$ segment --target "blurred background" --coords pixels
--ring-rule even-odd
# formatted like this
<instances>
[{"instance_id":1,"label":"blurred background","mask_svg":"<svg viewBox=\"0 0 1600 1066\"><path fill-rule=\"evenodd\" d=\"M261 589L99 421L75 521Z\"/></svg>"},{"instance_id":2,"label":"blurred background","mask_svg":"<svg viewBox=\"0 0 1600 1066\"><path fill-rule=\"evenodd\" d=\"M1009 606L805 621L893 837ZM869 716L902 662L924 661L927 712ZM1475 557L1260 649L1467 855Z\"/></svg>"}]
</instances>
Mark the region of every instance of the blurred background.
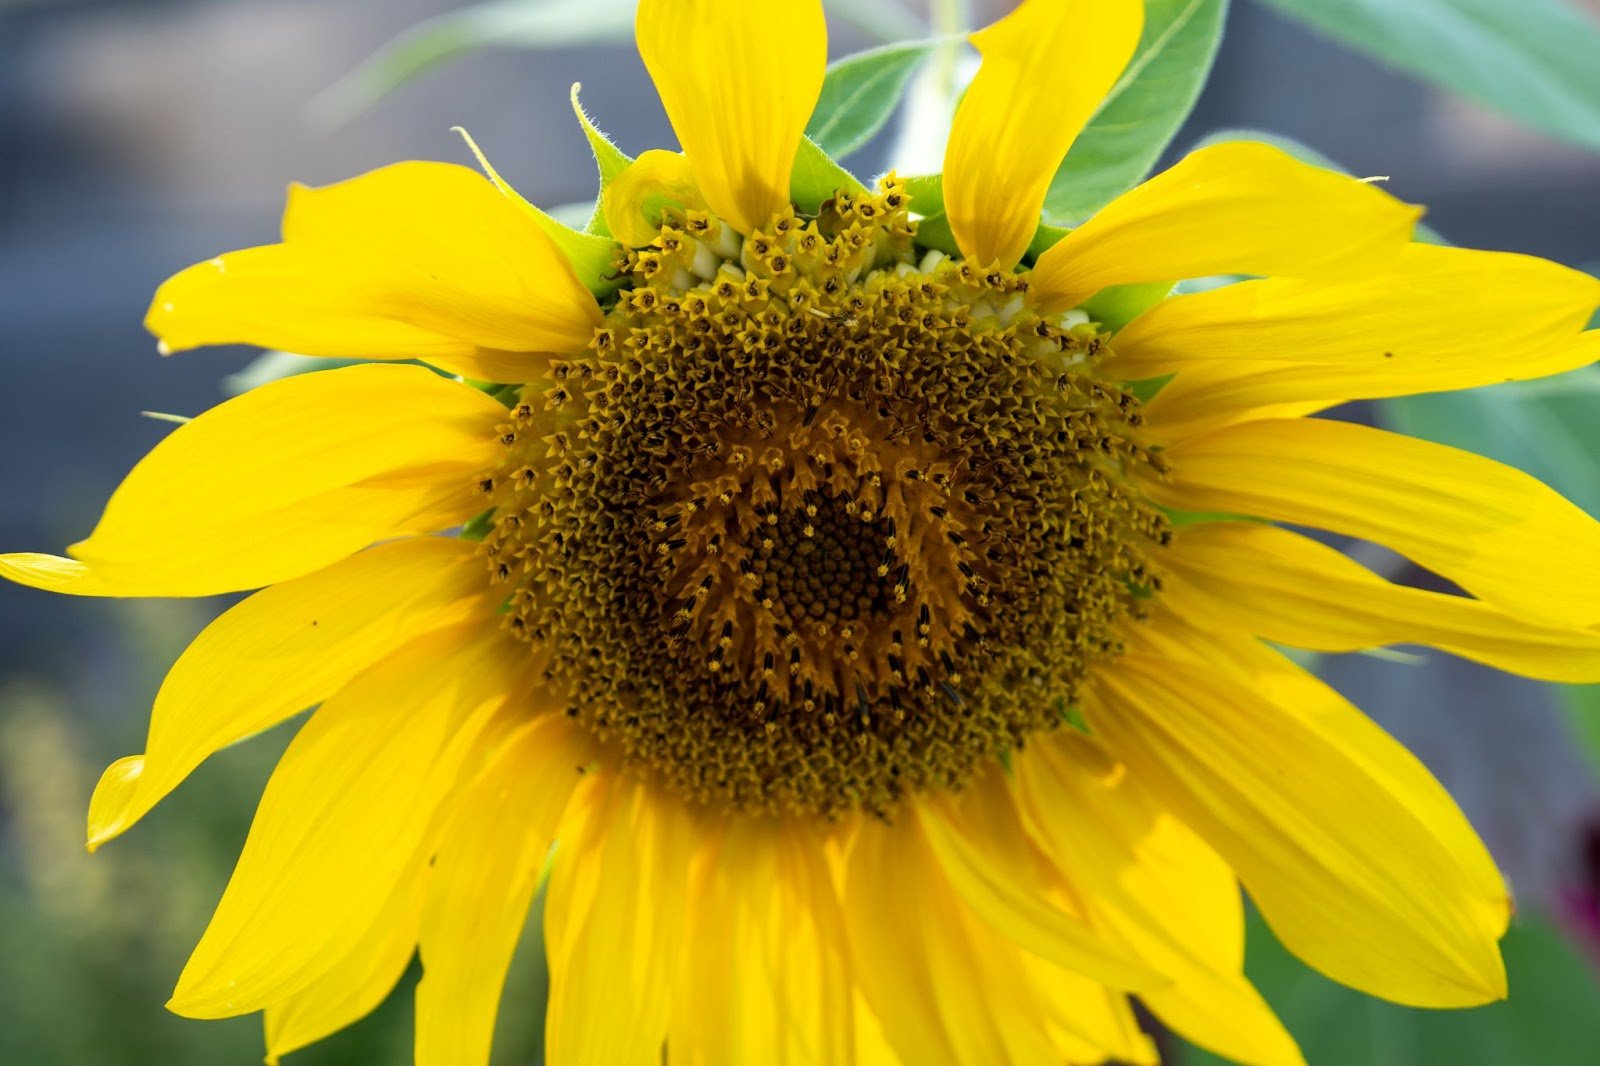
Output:
<instances>
[{"instance_id":1,"label":"blurred background","mask_svg":"<svg viewBox=\"0 0 1600 1066\"><path fill-rule=\"evenodd\" d=\"M466 125L510 182L541 205L592 198L594 169L566 97L575 80L595 120L629 153L673 142L663 114L628 41L482 49L420 73L361 110L329 89L397 34L459 5L436 0L0 0L0 549L54 551L87 533L119 477L170 428L140 411L193 415L214 404L257 352L219 349L162 360L139 324L151 291L170 272L224 250L273 240L286 182L329 183L402 158L471 161L450 126ZM71 600L0 584L0 1063L248 1064L262 1054L257 1018L198 1024L168 1015L161 1006L222 888L268 770L288 738L288 728L218 756L128 837L91 858L81 848L86 801L104 764L140 748L160 672L223 603ZM1433 654L1328 660L1323 673L1419 753L1454 791L1514 881L1521 914L1508 944L1512 1001L1469 1015L1426 1014L1369 1002L1303 971L1255 927L1250 965L1316 1065L1591 1063L1600 1041L1600 698L1519 682ZM1593 270L1600 261L1600 155L1521 128L1508 119L1389 71L1250 0L1235 0L1213 78L1172 152L1224 127L1269 131L1303 141L1359 175L1389 175L1394 193L1429 207L1428 221L1456 243L1532 253ZM1559 487L1592 511L1600 507L1600 394L1578 390L1450 411L1426 406L1376 416L1531 467L1560 458ZM299 1064L410 1062L409 982L372 1019L290 1060ZM508 990L496 1062L537 1062L544 982L537 950L523 952ZM838 56L878 42L882 18L836 19L833 48ZM893 136L883 133L847 162L861 175L884 169ZM915 19L919 7L882 0L878 12ZM974 4L973 19L987 22L1010 4ZM1179 1062L1206 1059L1174 1046Z\"/></svg>"}]
</instances>

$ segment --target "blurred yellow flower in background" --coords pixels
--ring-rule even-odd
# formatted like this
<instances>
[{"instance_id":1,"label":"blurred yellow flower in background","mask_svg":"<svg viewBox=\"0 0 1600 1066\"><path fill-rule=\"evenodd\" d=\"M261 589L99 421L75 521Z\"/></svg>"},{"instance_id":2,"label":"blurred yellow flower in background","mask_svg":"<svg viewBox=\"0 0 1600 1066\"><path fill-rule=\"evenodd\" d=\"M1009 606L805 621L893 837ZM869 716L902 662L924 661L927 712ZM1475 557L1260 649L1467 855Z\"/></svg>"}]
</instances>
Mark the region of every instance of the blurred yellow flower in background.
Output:
<instances>
[{"instance_id":1,"label":"blurred yellow flower in background","mask_svg":"<svg viewBox=\"0 0 1600 1066\"><path fill-rule=\"evenodd\" d=\"M503 979L533 896L548 872L549 1063L833 1063L1154 1062L1129 996L1190 1040L1246 1064L1298 1063L1300 1052L1243 974L1242 884L1287 947L1333 979L1404 1004L1455 1008L1503 997L1508 889L1455 803L1408 752L1271 644L1331 651L1420 642L1533 678L1600 682L1600 526L1537 480L1464 452L1314 415L1342 402L1541 377L1593 362L1600 281L1534 258L1413 243L1418 211L1377 188L1245 142L1198 150L1065 234L1039 225L1049 180L1140 40L1138 0L1033 0L972 38L984 60L954 119L942 182L839 179L822 198L797 192L796 169L832 166L801 136L821 89L827 45L820 3L644 0L637 40L682 146L620 165L601 198L602 265L492 173L416 161L289 197L281 243L224 254L163 284L147 319L166 351L235 342L389 363L331 369L262 386L178 428L133 470L72 556L0 555L0 576L81 596L197 596L261 588L206 629L176 663L157 699L146 751L108 769L89 811L91 847L123 833L212 752L320 703L273 774L230 885L173 993L172 1010L201 1019L263 1010L273 1059L353 1022L383 1000L418 951L417 1063L486 1063ZM1289 526L1325 530L1391 547L1469 594L1401 588ZM1169 297L1173 281L1222 273L1260 279Z\"/></svg>"}]
</instances>

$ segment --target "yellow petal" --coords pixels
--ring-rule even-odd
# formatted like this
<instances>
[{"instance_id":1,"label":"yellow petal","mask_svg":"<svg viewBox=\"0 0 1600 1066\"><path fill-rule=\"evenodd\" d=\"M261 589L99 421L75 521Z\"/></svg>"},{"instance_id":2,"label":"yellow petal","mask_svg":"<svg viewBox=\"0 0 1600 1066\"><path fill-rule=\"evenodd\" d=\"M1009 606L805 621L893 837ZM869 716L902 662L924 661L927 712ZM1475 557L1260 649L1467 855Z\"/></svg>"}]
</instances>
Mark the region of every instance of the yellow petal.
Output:
<instances>
[{"instance_id":1,"label":"yellow petal","mask_svg":"<svg viewBox=\"0 0 1600 1066\"><path fill-rule=\"evenodd\" d=\"M681 153L659 150L642 152L603 192L602 205L607 224L618 241L630 247L641 247L649 244L659 236L665 209L705 210L707 206L699 191L687 159Z\"/></svg>"},{"instance_id":2,"label":"yellow petal","mask_svg":"<svg viewBox=\"0 0 1600 1066\"><path fill-rule=\"evenodd\" d=\"M1600 622L1600 524L1538 480L1504 465L1459 450L1368 427L1324 420L1276 420L1243 423L1175 444L1164 453L1173 468L1168 480L1147 488L1158 503L1185 510L1255 516L1342 533L1386 545L1498 607L1517 616L1562 626L1589 626Z\"/></svg>"},{"instance_id":3,"label":"yellow petal","mask_svg":"<svg viewBox=\"0 0 1600 1066\"><path fill-rule=\"evenodd\" d=\"M420 945L424 973L416 992L416 1066L486 1066L505 978L561 816L587 762L593 758L591 742L564 715L544 713L507 740L478 777L455 801L455 811L435 860L422 919Z\"/></svg>"},{"instance_id":4,"label":"yellow petal","mask_svg":"<svg viewBox=\"0 0 1600 1066\"><path fill-rule=\"evenodd\" d=\"M1276 643L1329 652L1344 652L1395 644L1426 644L1510 672L1546 680L1573 683L1600 683L1600 630L1540 626L1506 614L1476 600L1391 584L1334 549L1283 529L1255 523L1212 523L1186 527L1165 560L1181 577L1168 581L1162 595L1174 610L1206 624L1259 635Z\"/></svg>"},{"instance_id":5,"label":"yellow petal","mask_svg":"<svg viewBox=\"0 0 1600 1066\"><path fill-rule=\"evenodd\" d=\"M1379 387L1376 396L1458 388L1549 374L1575 366L1570 349L1600 301L1600 280L1542 259L1514 254L1411 244L1390 268L1350 281L1326 282L1274 279L1251 281L1161 301L1120 331L1113 340L1114 355L1104 363L1108 372L1132 380L1198 367L1258 362L1263 373L1277 368L1270 364L1315 365L1340 364L1365 369L1369 380L1394 384ZM1323 398L1327 392L1298 395L1290 391L1286 400Z\"/></svg>"},{"instance_id":6,"label":"yellow petal","mask_svg":"<svg viewBox=\"0 0 1600 1066\"><path fill-rule=\"evenodd\" d=\"M1242 973L1244 938L1242 901L1234 872L1201 840L1158 801L1138 779L1110 760L1091 738L1066 734L1031 745L1017 760L1017 790L1030 825L1057 864L1077 885L1089 911L1149 964L1172 979L1171 985L1143 992L1140 998L1169 1026L1188 1039L1236 1061L1257 1066L1301 1066L1303 1061L1292 1038Z\"/></svg>"},{"instance_id":7,"label":"yellow petal","mask_svg":"<svg viewBox=\"0 0 1600 1066\"><path fill-rule=\"evenodd\" d=\"M1368 271L1395 259L1405 245L1421 211L1390 196L1375 185L1301 162L1274 147L1254 142L1230 142L1202 149L1118 198L1041 255L1030 277L1030 290L1046 311L1073 307L1105 287L1236 273L1311 278Z\"/></svg>"},{"instance_id":8,"label":"yellow petal","mask_svg":"<svg viewBox=\"0 0 1600 1066\"><path fill-rule=\"evenodd\" d=\"M1159 1066L1159 1053L1153 1042L1142 1032L1128 996L1037 956L1024 953L1017 958L1038 995L1057 1054L1051 1061L1082 1063L1114 1062L1131 1066Z\"/></svg>"},{"instance_id":9,"label":"yellow petal","mask_svg":"<svg viewBox=\"0 0 1600 1066\"><path fill-rule=\"evenodd\" d=\"M482 393L417 367L362 365L282 379L237 397L177 428L141 461L113 494L92 536L68 550L83 565L36 555L0 556L0 576L53 591L114 596L199 596L264 586L321 568L376 541L458 525L482 507L476 481L499 461L496 429L506 418L505 408Z\"/></svg>"},{"instance_id":10,"label":"yellow petal","mask_svg":"<svg viewBox=\"0 0 1600 1066\"><path fill-rule=\"evenodd\" d=\"M789 205L790 176L801 137L819 96L826 65L826 29L820 0L764 0L760 3L727 3L720 0L640 0L636 22L637 44L699 187L713 211L744 235L760 229Z\"/></svg>"},{"instance_id":11,"label":"yellow petal","mask_svg":"<svg viewBox=\"0 0 1600 1066\"><path fill-rule=\"evenodd\" d=\"M400 980L416 950L426 873L423 863L415 861L416 870L404 875L357 945L349 953L304 989L266 1008L264 1018L268 1066L276 1066L281 1057L316 1042L360 1020L382 1003Z\"/></svg>"},{"instance_id":12,"label":"yellow petal","mask_svg":"<svg viewBox=\"0 0 1600 1066\"><path fill-rule=\"evenodd\" d=\"M877 1019L860 988L856 986L853 991L852 1001L855 1020L855 1036L854 1053L856 1066L905 1066L884 1037L881 1021Z\"/></svg>"},{"instance_id":13,"label":"yellow petal","mask_svg":"<svg viewBox=\"0 0 1600 1066\"><path fill-rule=\"evenodd\" d=\"M156 292L145 325L173 352L211 344L246 343L310 355L382 359L444 356L469 362L479 348L524 352L567 352L585 346L602 318L594 299L535 219L474 170L451 164L412 161L319 189L291 186L281 244L242 250L200 263L172 277Z\"/></svg>"},{"instance_id":14,"label":"yellow petal","mask_svg":"<svg viewBox=\"0 0 1600 1066\"><path fill-rule=\"evenodd\" d=\"M1119 758L1232 865L1284 945L1324 974L1363 991L1412 1006L1442 1007L1475 1005L1505 996L1505 977L1496 942L1504 928L1509 903L1502 885L1490 890L1467 874L1430 817L1438 786L1416 760L1374 726L1335 726L1288 713L1235 680L1197 665L1129 653L1099 679L1104 704L1090 707L1090 724Z\"/></svg>"},{"instance_id":15,"label":"yellow petal","mask_svg":"<svg viewBox=\"0 0 1600 1066\"><path fill-rule=\"evenodd\" d=\"M1068 918L1082 929L1092 929L1103 954L1111 944L1128 959L1137 958L1122 939L1097 918L1091 921L1095 903L1081 895L1077 881L1041 851L1023 824L1020 795L1016 794L1014 777L995 766L959 795L932 801L923 816L924 829L952 883L967 903L992 929L1009 937L1020 950L1017 960L1045 1018L1047 1031L1060 1056L1071 1062L1157 1063L1155 1048L1139 1028L1126 995L1081 972L1075 958L1054 948L1051 941L1060 935L1050 927ZM1003 883L1001 890L972 890L972 864L996 867L990 880ZM1140 982L1146 994L1170 984L1167 976L1140 962ZM1042 919L1035 913L1041 906L1054 914Z\"/></svg>"},{"instance_id":16,"label":"yellow petal","mask_svg":"<svg viewBox=\"0 0 1600 1066\"><path fill-rule=\"evenodd\" d=\"M1150 433L1161 440L1174 440L1246 419L1296 417L1312 414L1351 400L1385 398L1476 387L1539 378L1587 366L1600 359L1600 331L1554 333L1536 348L1526 348L1527 337L1518 321L1508 320L1473 331L1481 345L1476 353L1457 353L1447 362L1386 360L1382 363L1308 363L1227 362L1187 367L1162 389L1144 409ZM1455 332L1440 320L1441 337Z\"/></svg>"},{"instance_id":17,"label":"yellow petal","mask_svg":"<svg viewBox=\"0 0 1600 1066\"><path fill-rule=\"evenodd\" d=\"M1280 714L1303 722L1313 731L1331 738L1350 757L1356 760L1364 773L1394 793L1404 795L1410 809L1444 847L1469 894L1481 899L1499 899L1505 895L1505 884L1490 854L1449 793L1418 763L1414 756L1336 691L1274 649L1246 635L1198 629L1159 605L1150 624L1140 627L1130 647L1228 675L1234 683L1269 701ZM1502 907L1496 935L1503 933L1511 912Z\"/></svg>"},{"instance_id":18,"label":"yellow petal","mask_svg":"<svg viewBox=\"0 0 1600 1066\"><path fill-rule=\"evenodd\" d=\"M1052 1007L1041 999L1017 945L988 927L966 906L947 881L945 871L922 829L923 819L907 816L890 825L872 822L863 825L850 852L845 891L846 924L858 980L888 1042L902 1062L919 1066L963 1066L974 1063L1038 1063L1058 1061Z\"/></svg>"},{"instance_id":19,"label":"yellow petal","mask_svg":"<svg viewBox=\"0 0 1600 1066\"><path fill-rule=\"evenodd\" d=\"M701 828L677 801L631 779L598 773L576 794L560 829L558 851L546 898L545 931L551 983L546 1028L546 1061L571 1066L659 1066L670 1019L672 983L678 967L685 917L687 876L703 843Z\"/></svg>"},{"instance_id":20,"label":"yellow petal","mask_svg":"<svg viewBox=\"0 0 1600 1066\"><path fill-rule=\"evenodd\" d=\"M953 797L935 796L907 803L916 813L930 850L955 891L986 922L1030 952L1114 987L1140 990L1165 984L1164 978L1141 964L1083 918L1078 902L1062 894L1067 887L1034 852L1009 791L997 768Z\"/></svg>"},{"instance_id":21,"label":"yellow petal","mask_svg":"<svg viewBox=\"0 0 1600 1066\"><path fill-rule=\"evenodd\" d=\"M1048 187L1074 140L1122 73L1139 42L1144 16L1142 0L1025 0L1014 12L970 38L984 58L977 74L957 109L944 159L944 200L950 226L963 253L970 259L1008 269L1021 259L1037 228Z\"/></svg>"},{"instance_id":22,"label":"yellow petal","mask_svg":"<svg viewBox=\"0 0 1600 1066\"><path fill-rule=\"evenodd\" d=\"M691 872L689 916L666 1059L681 1066L743 1066L750 1063L771 1063L775 1066L853 1066L856 1062L854 997L839 906L829 875L821 833L783 818L734 818L724 823L713 845Z\"/></svg>"},{"instance_id":23,"label":"yellow petal","mask_svg":"<svg viewBox=\"0 0 1600 1066\"><path fill-rule=\"evenodd\" d=\"M155 700L146 754L121 759L106 772L90 803L88 843L92 849L126 831L212 753L264 730L324 699L350 678L422 632L459 620L474 605L491 612L486 571L473 543L450 538L420 538L380 545L309 575L267 588L226 612L196 637L169 672Z\"/></svg>"},{"instance_id":24,"label":"yellow petal","mask_svg":"<svg viewBox=\"0 0 1600 1066\"><path fill-rule=\"evenodd\" d=\"M83 563L76 560L38 553L13 553L0 555L0 577L21 585L61 594L88 596L112 596L123 595L113 583L107 581Z\"/></svg>"},{"instance_id":25,"label":"yellow petal","mask_svg":"<svg viewBox=\"0 0 1600 1066\"><path fill-rule=\"evenodd\" d=\"M484 721L511 693L526 656L477 622L420 637L345 685L314 714L289 747L269 781L229 886L179 980L168 1009L189 1017L214 1018L256 1011L302 990L353 949L413 857L439 804L448 795Z\"/></svg>"}]
</instances>

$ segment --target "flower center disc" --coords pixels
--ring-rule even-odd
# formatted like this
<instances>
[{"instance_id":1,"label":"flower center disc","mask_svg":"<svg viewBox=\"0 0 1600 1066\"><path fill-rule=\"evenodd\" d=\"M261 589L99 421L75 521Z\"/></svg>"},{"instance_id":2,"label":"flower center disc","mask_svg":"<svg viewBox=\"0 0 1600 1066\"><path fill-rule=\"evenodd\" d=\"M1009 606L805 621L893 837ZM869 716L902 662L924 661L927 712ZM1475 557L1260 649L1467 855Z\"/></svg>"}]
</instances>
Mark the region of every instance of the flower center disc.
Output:
<instances>
[{"instance_id":1,"label":"flower center disc","mask_svg":"<svg viewBox=\"0 0 1600 1066\"><path fill-rule=\"evenodd\" d=\"M485 546L495 578L512 586L507 626L536 647L576 717L630 762L697 800L748 811L887 811L907 789L959 786L982 760L1006 755L1034 731L1059 726L1094 660L1115 652L1118 624L1139 606L1148 548L1166 536L1162 519L1128 484L1130 470L1151 460L1135 441L1137 401L1094 373L1102 338L1079 311L1043 320L1024 305L1025 275L981 271L918 248L902 190L889 183L877 195L835 198L812 220L785 215L743 242L712 217L690 213L664 226L654 246L627 254L631 282L584 354L553 364L550 381L525 387L503 435L506 462L485 485L497 512Z\"/></svg>"}]
</instances>

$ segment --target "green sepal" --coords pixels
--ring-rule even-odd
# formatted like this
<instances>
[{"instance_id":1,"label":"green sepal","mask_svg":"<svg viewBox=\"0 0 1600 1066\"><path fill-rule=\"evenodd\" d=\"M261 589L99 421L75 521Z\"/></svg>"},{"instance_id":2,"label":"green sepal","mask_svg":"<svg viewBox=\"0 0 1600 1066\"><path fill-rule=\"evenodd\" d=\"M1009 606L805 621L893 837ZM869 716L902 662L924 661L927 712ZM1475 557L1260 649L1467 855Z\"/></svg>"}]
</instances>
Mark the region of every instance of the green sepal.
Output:
<instances>
[{"instance_id":1,"label":"green sepal","mask_svg":"<svg viewBox=\"0 0 1600 1066\"><path fill-rule=\"evenodd\" d=\"M1065 697L1056 697L1056 708L1059 715L1065 725L1085 735L1093 735L1093 732L1081 708L1068 704Z\"/></svg>"},{"instance_id":2,"label":"green sepal","mask_svg":"<svg viewBox=\"0 0 1600 1066\"><path fill-rule=\"evenodd\" d=\"M1216 522L1247 522L1266 524L1265 520L1252 516L1223 512L1188 511L1169 507L1160 508L1174 527L1180 528L1185 526Z\"/></svg>"},{"instance_id":3,"label":"green sepal","mask_svg":"<svg viewBox=\"0 0 1600 1066\"><path fill-rule=\"evenodd\" d=\"M589 143L598 171L598 189L592 212L583 232L589 234L608 238L612 235L603 213L603 200L606 189L634 160L623 152L601 131L595 126L582 107L579 98L581 83L574 83L571 88L570 99L575 114Z\"/></svg>"},{"instance_id":4,"label":"green sepal","mask_svg":"<svg viewBox=\"0 0 1600 1066\"><path fill-rule=\"evenodd\" d=\"M564 224L526 199L500 176L468 132L462 126L453 128L462 137L489 179L502 193L528 211L543 231L557 246L572 266L578 278L597 298L602 299L622 287L626 279L617 276L618 245L609 238L580 232Z\"/></svg>"},{"instance_id":5,"label":"green sepal","mask_svg":"<svg viewBox=\"0 0 1600 1066\"><path fill-rule=\"evenodd\" d=\"M841 191L864 195L868 190L862 182L829 156L822 148L808 138L802 137L792 170L790 193L791 199L804 214L815 214L825 202Z\"/></svg>"},{"instance_id":6,"label":"green sepal","mask_svg":"<svg viewBox=\"0 0 1600 1066\"><path fill-rule=\"evenodd\" d=\"M462 539L477 542L483 541L487 534L493 527L493 520L496 512L496 508L490 508L475 516L464 525L458 535Z\"/></svg>"},{"instance_id":7,"label":"green sepal","mask_svg":"<svg viewBox=\"0 0 1600 1066\"><path fill-rule=\"evenodd\" d=\"M897 178L910 198L909 209L918 214L926 216L942 213L944 208L942 193L942 174L902 176Z\"/></svg>"},{"instance_id":8,"label":"green sepal","mask_svg":"<svg viewBox=\"0 0 1600 1066\"><path fill-rule=\"evenodd\" d=\"M1024 260L1030 264L1036 262L1039 257L1071 232L1069 228L1041 222L1036 230L1024 255Z\"/></svg>"},{"instance_id":9,"label":"green sepal","mask_svg":"<svg viewBox=\"0 0 1600 1066\"><path fill-rule=\"evenodd\" d=\"M490 397L505 406L508 410L516 406L520 399L521 385L497 383L472 379L464 379L465 383Z\"/></svg>"},{"instance_id":10,"label":"green sepal","mask_svg":"<svg viewBox=\"0 0 1600 1066\"><path fill-rule=\"evenodd\" d=\"M942 186L942 174L897 177L910 198L910 210L923 217L918 225L918 243L944 251L953 256L962 255L949 228L945 213ZM1040 220L1025 255L1025 261L1030 263L1069 233L1069 229ZM936 226L937 240L929 240L928 233L931 223Z\"/></svg>"},{"instance_id":11,"label":"green sepal","mask_svg":"<svg viewBox=\"0 0 1600 1066\"><path fill-rule=\"evenodd\" d=\"M575 230L519 196L541 227L568 259L579 279L599 300L619 290L626 283L626 278L617 276L618 245L610 238Z\"/></svg>"},{"instance_id":12,"label":"green sepal","mask_svg":"<svg viewBox=\"0 0 1600 1066\"><path fill-rule=\"evenodd\" d=\"M917 224L916 240L919 245L944 252L952 257L959 258L961 253L944 211L939 212L922 218Z\"/></svg>"},{"instance_id":13,"label":"green sepal","mask_svg":"<svg viewBox=\"0 0 1600 1066\"><path fill-rule=\"evenodd\" d=\"M1174 282L1154 282L1148 283L1113 286L1102 290L1084 302L1081 307L1092 319L1111 332L1119 331L1140 315L1169 296L1174 288Z\"/></svg>"},{"instance_id":14,"label":"green sepal","mask_svg":"<svg viewBox=\"0 0 1600 1066\"><path fill-rule=\"evenodd\" d=\"M1159 376L1123 383L1123 388L1142 403L1147 403L1154 399L1159 393L1175 376L1176 372Z\"/></svg>"}]
</instances>

